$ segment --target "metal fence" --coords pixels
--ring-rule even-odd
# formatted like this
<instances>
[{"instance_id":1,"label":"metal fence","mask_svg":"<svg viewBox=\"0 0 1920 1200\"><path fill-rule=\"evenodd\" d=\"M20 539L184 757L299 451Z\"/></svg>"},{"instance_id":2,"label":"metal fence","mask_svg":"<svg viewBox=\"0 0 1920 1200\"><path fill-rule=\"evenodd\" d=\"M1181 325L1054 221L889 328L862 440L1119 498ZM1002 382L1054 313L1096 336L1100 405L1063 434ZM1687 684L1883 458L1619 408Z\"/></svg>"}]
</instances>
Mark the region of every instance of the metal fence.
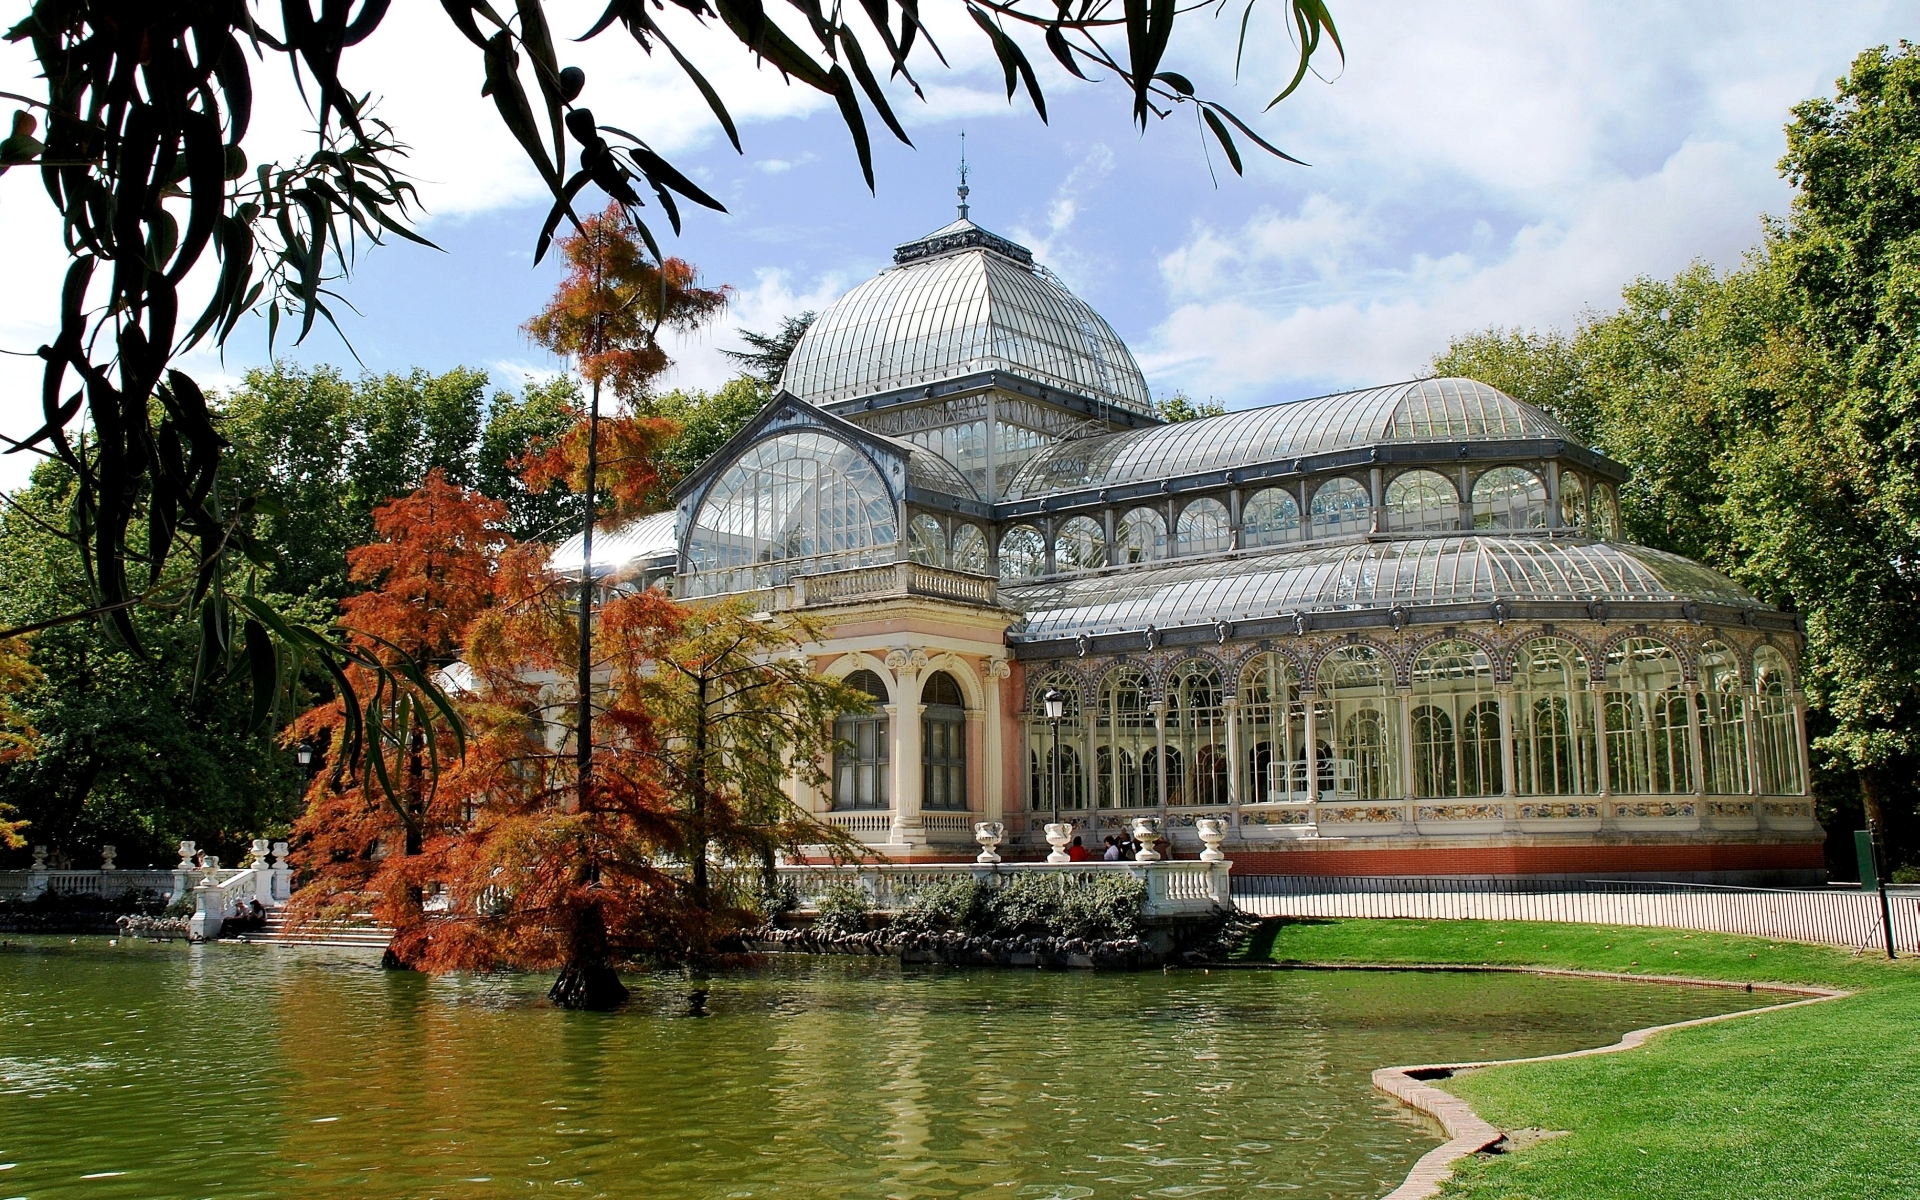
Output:
<instances>
[{"instance_id":1,"label":"metal fence","mask_svg":"<svg viewBox=\"0 0 1920 1200\"><path fill-rule=\"evenodd\" d=\"M1239 908L1257 915L1310 918L1441 919L1561 922L1684 929L1884 951L1889 928L1895 948L1904 953L1920 953L1920 892L1892 888L1887 897L1886 923L1879 893L1854 889L1773 889L1639 881L1522 879L1490 877L1333 877L1246 875L1234 873L1231 892Z\"/></svg>"}]
</instances>

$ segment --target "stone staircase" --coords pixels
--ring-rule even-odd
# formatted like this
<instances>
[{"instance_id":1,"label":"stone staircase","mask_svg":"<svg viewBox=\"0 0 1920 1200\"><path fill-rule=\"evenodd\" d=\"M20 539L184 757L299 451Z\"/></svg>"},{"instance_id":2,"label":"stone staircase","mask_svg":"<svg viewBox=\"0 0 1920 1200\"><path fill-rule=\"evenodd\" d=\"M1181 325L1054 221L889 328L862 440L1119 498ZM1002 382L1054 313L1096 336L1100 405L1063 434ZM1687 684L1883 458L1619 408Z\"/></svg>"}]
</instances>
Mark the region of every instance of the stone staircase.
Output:
<instances>
[{"instance_id":1,"label":"stone staircase","mask_svg":"<svg viewBox=\"0 0 1920 1200\"><path fill-rule=\"evenodd\" d=\"M272 910L265 915L265 928L242 935L241 940L251 944L332 947L380 952L386 949L394 933L391 928L376 924L370 914L356 914L350 919L309 923L296 927L289 922L284 910Z\"/></svg>"}]
</instances>

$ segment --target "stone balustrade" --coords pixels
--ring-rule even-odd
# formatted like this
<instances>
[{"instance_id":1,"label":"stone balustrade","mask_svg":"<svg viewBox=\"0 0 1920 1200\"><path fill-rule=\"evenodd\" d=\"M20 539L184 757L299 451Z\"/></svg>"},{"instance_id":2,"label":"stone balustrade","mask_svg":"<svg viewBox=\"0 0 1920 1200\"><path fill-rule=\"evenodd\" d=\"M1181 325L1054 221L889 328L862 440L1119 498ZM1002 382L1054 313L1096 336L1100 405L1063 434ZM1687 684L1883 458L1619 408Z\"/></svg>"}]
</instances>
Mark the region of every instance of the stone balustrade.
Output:
<instances>
[{"instance_id":1,"label":"stone balustrade","mask_svg":"<svg viewBox=\"0 0 1920 1200\"><path fill-rule=\"evenodd\" d=\"M114 867L115 847L102 847L103 867L89 871L48 867L46 846L36 846L33 866L22 871L0 871L0 896L29 900L48 894L114 899L145 890L160 896L170 904L191 900L196 908L189 926L195 939L217 938L222 923L257 902L266 910L285 906L291 895L291 873L287 843L254 839L246 866L222 869L216 857L201 854L189 840L179 845L180 862L171 870L131 870Z\"/></svg>"},{"instance_id":2,"label":"stone balustrade","mask_svg":"<svg viewBox=\"0 0 1920 1200\"><path fill-rule=\"evenodd\" d=\"M1144 880L1146 887L1144 914L1149 921L1167 921L1214 915L1232 908L1229 861L1164 860L1155 862L1004 863L987 865L972 863L811 865L785 865L780 868L781 878L797 887L803 909L813 908L821 895L834 884L853 883L867 892L876 910L889 911L902 906L914 893L930 885L959 876L969 876L995 889L1020 875L1036 872L1058 872L1076 876L1122 873Z\"/></svg>"}]
</instances>

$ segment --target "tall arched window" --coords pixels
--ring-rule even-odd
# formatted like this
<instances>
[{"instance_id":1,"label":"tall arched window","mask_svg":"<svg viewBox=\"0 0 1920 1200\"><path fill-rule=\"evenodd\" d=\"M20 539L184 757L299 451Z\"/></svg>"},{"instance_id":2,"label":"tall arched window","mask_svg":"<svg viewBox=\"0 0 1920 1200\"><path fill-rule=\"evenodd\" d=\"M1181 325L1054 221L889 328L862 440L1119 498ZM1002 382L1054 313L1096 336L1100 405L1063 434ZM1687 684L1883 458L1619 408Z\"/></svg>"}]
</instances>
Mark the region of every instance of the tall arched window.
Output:
<instances>
[{"instance_id":1,"label":"tall arched window","mask_svg":"<svg viewBox=\"0 0 1920 1200\"><path fill-rule=\"evenodd\" d=\"M1598 791L1591 698L1587 685L1589 662L1574 644L1559 639L1543 638L1527 643L1516 656L1512 695L1515 792L1531 796L1566 796L1594 794Z\"/></svg>"},{"instance_id":2,"label":"tall arched window","mask_svg":"<svg viewBox=\"0 0 1920 1200\"><path fill-rule=\"evenodd\" d=\"M1310 536L1316 538L1370 532L1372 519L1370 494L1366 486L1351 478L1337 477L1322 484L1313 494L1310 515Z\"/></svg>"},{"instance_id":3,"label":"tall arched window","mask_svg":"<svg viewBox=\"0 0 1920 1200\"><path fill-rule=\"evenodd\" d=\"M1300 512L1297 500L1287 489L1269 488L1255 493L1243 503L1240 546L1245 547L1267 546L1298 540L1300 528Z\"/></svg>"},{"instance_id":4,"label":"tall arched window","mask_svg":"<svg viewBox=\"0 0 1920 1200\"><path fill-rule=\"evenodd\" d=\"M954 531L949 562L953 569L979 575L988 574L988 543L985 535L977 525L961 524Z\"/></svg>"},{"instance_id":5,"label":"tall arched window","mask_svg":"<svg viewBox=\"0 0 1920 1200\"><path fill-rule=\"evenodd\" d=\"M1532 471L1516 466L1497 466L1483 472L1473 484L1471 497L1475 529L1520 529L1545 528L1547 524L1547 491L1539 476Z\"/></svg>"},{"instance_id":6,"label":"tall arched window","mask_svg":"<svg viewBox=\"0 0 1920 1200\"><path fill-rule=\"evenodd\" d=\"M1039 530L1027 525L1016 525L1007 530L1002 537L999 552L999 576L1002 581L1015 582L1041 576L1045 571L1046 546Z\"/></svg>"},{"instance_id":7,"label":"tall arched window","mask_svg":"<svg viewBox=\"0 0 1920 1200\"><path fill-rule=\"evenodd\" d=\"M937 567L946 567L948 559L945 534L937 518L925 513L913 516L908 525L908 557L910 561Z\"/></svg>"},{"instance_id":8,"label":"tall arched window","mask_svg":"<svg viewBox=\"0 0 1920 1200\"><path fill-rule=\"evenodd\" d=\"M1649 638L1632 638L1618 646L1608 655L1603 702L1604 734L1610 787L1617 794L1672 794L1692 791L1692 767L1689 740L1689 710L1680 661L1667 646Z\"/></svg>"},{"instance_id":9,"label":"tall arched window","mask_svg":"<svg viewBox=\"0 0 1920 1200\"><path fill-rule=\"evenodd\" d=\"M1299 684L1289 660L1278 653L1258 654L1241 675L1239 709L1242 782L1241 797L1247 803L1309 800L1305 769L1304 708L1301 702Z\"/></svg>"},{"instance_id":10,"label":"tall arched window","mask_svg":"<svg viewBox=\"0 0 1920 1200\"><path fill-rule=\"evenodd\" d=\"M1695 714L1700 730L1704 790L1711 794L1742 795L1751 791L1747 752L1748 729L1745 697L1735 652L1722 642L1709 642L1699 650Z\"/></svg>"},{"instance_id":11,"label":"tall arched window","mask_svg":"<svg viewBox=\"0 0 1920 1200\"><path fill-rule=\"evenodd\" d=\"M1151 683L1145 673L1134 667L1120 667L1111 672L1101 684L1095 728L1096 802L1101 808L1133 808L1158 805L1158 781L1146 774L1156 741L1154 717L1150 707Z\"/></svg>"},{"instance_id":12,"label":"tall arched window","mask_svg":"<svg viewBox=\"0 0 1920 1200\"><path fill-rule=\"evenodd\" d=\"M1584 482L1579 475L1563 470L1560 475L1560 500L1563 526L1574 529L1584 529L1588 523L1588 511L1587 492Z\"/></svg>"},{"instance_id":13,"label":"tall arched window","mask_svg":"<svg viewBox=\"0 0 1920 1200\"><path fill-rule=\"evenodd\" d=\"M1107 566L1107 549L1104 529L1098 521L1086 516L1077 516L1064 521L1055 537L1055 562L1057 571L1082 571L1096 569Z\"/></svg>"},{"instance_id":14,"label":"tall arched window","mask_svg":"<svg viewBox=\"0 0 1920 1200\"><path fill-rule=\"evenodd\" d=\"M1320 663L1315 711L1320 740L1330 744L1330 752L1319 751L1321 789L1341 798L1370 800L1392 798L1402 794L1398 779L1399 741L1391 672L1381 652L1365 646L1340 646Z\"/></svg>"},{"instance_id":15,"label":"tall arched window","mask_svg":"<svg viewBox=\"0 0 1920 1200\"><path fill-rule=\"evenodd\" d=\"M1385 526L1389 531L1404 532L1454 530L1459 528L1459 489L1444 476L1430 470L1411 470L1395 476L1384 492Z\"/></svg>"},{"instance_id":16,"label":"tall arched window","mask_svg":"<svg viewBox=\"0 0 1920 1200\"><path fill-rule=\"evenodd\" d=\"M1215 805L1227 803L1229 762L1227 758L1222 683L1218 670L1209 663L1189 662L1177 670L1168 688L1166 724L1168 749L1168 805Z\"/></svg>"},{"instance_id":17,"label":"tall arched window","mask_svg":"<svg viewBox=\"0 0 1920 1200\"><path fill-rule=\"evenodd\" d=\"M892 499L872 463L854 446L821 432L799 431L774 436L751 446L718 475L696 513L688 534L687 553L694 576L689 583L689 595L706 595L785 583L791 577L891 562L899 538Z\"/></svg>"},{"instance_id":18,"label":"tall arched window","mask_svg":"<svg viewBox=\"0 0 1920 1200\"><path fill-rule=\"evenodd\" d=\"M1756 650L1754 660L1757 701L1756 733L1762 792L1771 795L1800 795L1805 791L1801 772L1800 735L1791 696L1792 686L1787 659L1776 647L1764 645Z\"/></svg>"},{"instance_id":19,"label":"tall arched window","mask_svg":"<svg viewBox=\"0 0 1920 1200\"><path fill-rule=\"evenodd\" d=\"M1079 747L1084 745L1080 691L1077 681L1064 672L1055 672L1041 680L1033 691L1028 720L1030 781L1030 810L1036 814L1049 812L1053 806L1055 778L1059 780L1059 808L1080 809L1086 806L1087 793L1085 771ZM1050 688L1059 690L1064 699L1064 710L1058 733L1058 772L1055 776L1054 732L1046 718L1044 696Z\"/></svg>"},{"instance_id":20,"label":"tall arched window","mask_svg":"<svg viewBox=\"0 0 1920 1200\"><path fill-rule=\"evenodd\" d=\"M923 717L924 806L930 809L963 810L968 807L966 787L966 721L963 696L956 681L945 672L934 672L923 684L921 698Z\"/></svg>"},{"instance_id":21,"label":"tall arched window","mask_svg":"<svg viewBox=\"0 0 1920 1200\"><path fill-rule=\"evenodd\" d=\"M1116 525L1116 540L1119 561L1123 563L1136 563L1160 559L1166 556L1166 524L1163 516L1154 509L1142 507L1130 510L1122 515Z\"/></svg>"},{"instance_id":22,"label":"tall arched window","mask_svg":"<svg viewBox=\"0 0 1920 1200\"><path fill-rule=\"evenodd\" d=\"M1175 554L1180 555L1218 553L1229 549L1231 540L1231 526L1227 506L1214 498L1200 498L1189 503L1181 511L1178 519Z\"/></svg>"},{"instance_id":23,"label":"tall arched window","mask_svg":"<svg viewBox=\"0 0 1920 1200\"><path fill-rule=\"evenodd\" d=\"M885 683L871 670L857 670L846 676L846 684L872 697L873 707L866 713L842 713L836 720L832 803L835 810L889 808L890 743L888 718L882 706L889 702Z\"/></svg>"},{"instance_id":24,"label":"tall arched window","mask_svg":"<svg viewBox=\"0 0 1920 1200\"><path fill-rule=\"evenodd\" d=\"M1411 716L1415 796L1425 798L1496 796L1504 790L1499 707L1490 659L1480 648L1468 642L1450 641L1431 646L1416 659L1412 668Z\"/></svg>"}]
</instances>

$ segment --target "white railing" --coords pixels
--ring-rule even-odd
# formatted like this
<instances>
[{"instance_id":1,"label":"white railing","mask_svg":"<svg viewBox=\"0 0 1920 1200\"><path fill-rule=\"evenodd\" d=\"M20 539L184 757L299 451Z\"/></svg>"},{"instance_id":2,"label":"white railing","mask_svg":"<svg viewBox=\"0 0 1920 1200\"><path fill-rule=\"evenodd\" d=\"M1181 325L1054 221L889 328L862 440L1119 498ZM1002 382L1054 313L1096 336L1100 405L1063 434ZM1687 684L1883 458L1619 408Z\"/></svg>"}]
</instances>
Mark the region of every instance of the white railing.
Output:
<instances>
[{"instance_id":1,"label":"white railing","mask_svg":"<svg viewBox=\"0 0 1920 1200\"><path fill-rule=\"evenodd\" d=\"M47 867L47 847L36 845L34 865L25 871L0 872L0 895L31 900L45 894L98 896L113 899L141 890L155 892L172 904L191 898L195 911L189 922L190 936L199 941L218 937L222 923L257 903L263 909L281 908L290 900L291 878L287 843L254 839L248 864L241 868L221 868L216 857L201 855L192 841L179 843L180 863L170 871L116 869L112 864L115 854L113 847L103 847L104 866L94 871Z\"/></svg>"},{"instance_id":2,"label":"white railing","mask_svg":"<svg viewBox=\"0 0 1920 1200\"><path fill-rule=\"evenodd\" d=\"M826 823L850 833L889 833L893 825L893 813L889 810L832 812L823 815Z\"/></svg>"},{"instance_id":3,"label":"white railing","mask_svg":"<svg viewBox=\"0 0 1920 1200\"><path fill-rule=\"evenodd\" d=\"M883 596L923 595L981 605L997 604L997 579L910 562L895 563L796 577L786 598L795 608L834 603L850 599Z\"/></svg>"},{"instance_id":4,"label":"white railing","mask_svg":"<svg viewBox=\"0 0 1920 1200\"><path fill-rule=\"evenodd\" d=\"M923 811L922 818L924 828L931 831L952 832L956 831L967 834L970 840L976 818L975 814L968 812L935 812Z\"/></svg>"},{"instance_id":5,"label":"white railing","mask_svg":"<svg viewBox=\"0 0 1920 1200\"><path fill-rule=\"evenodd\" d=\"M933 883L969 875L991 888L999 888L1018 875L1047 872L1076 876L1124 873L1143 880L1147 887L1144 914L1149 920L1211 915L1231 908L1230 863L1187 860L1154 862L1004 863L993 866L967 863L919 864L787 865L780 868L782 878L796 884L804 909L815 907L819 897L833 884L854 883L867 892L875 908L884 912L903 906L914 893Z\"/></svg>"}]
</instances>

